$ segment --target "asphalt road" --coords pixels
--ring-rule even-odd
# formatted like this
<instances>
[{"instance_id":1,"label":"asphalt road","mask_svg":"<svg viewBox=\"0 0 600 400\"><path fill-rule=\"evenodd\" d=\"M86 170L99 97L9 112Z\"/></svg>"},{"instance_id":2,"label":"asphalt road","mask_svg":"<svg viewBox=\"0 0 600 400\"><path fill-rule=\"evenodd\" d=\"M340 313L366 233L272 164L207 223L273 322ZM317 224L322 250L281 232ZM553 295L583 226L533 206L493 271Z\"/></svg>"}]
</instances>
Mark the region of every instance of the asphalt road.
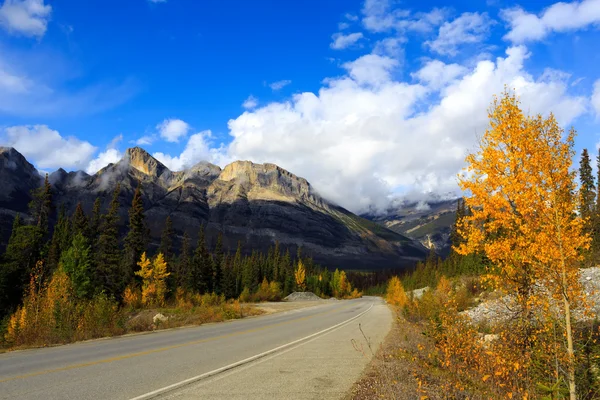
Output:
<instances>
[{"instance_id":1,"label":"asphalt road","mask_svg":"<svg viewBox=\"0 0 600 400\"><path fill-rule=\"evenodd\" d=\"M326 301L316 306L282 313L216 324L85 342L58 347L11 352L0 355L0 399L123 399L163 397L186 399L208 399L225 398L232 399L339 398L360 375L371 356L365 338L359 328L360 323L374 350L391 327L392 315L379 298L364 298L350 301Z\"/></svg>"}]
</instances>

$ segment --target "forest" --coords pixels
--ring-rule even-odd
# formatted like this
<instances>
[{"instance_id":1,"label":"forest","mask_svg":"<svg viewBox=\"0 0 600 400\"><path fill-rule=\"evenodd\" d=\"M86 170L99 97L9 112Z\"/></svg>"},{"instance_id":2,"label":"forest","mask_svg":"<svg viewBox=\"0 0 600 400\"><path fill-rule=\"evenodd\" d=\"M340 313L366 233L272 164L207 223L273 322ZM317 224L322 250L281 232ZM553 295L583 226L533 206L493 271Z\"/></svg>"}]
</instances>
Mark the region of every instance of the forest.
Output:
<instances>
[{"instance_id":1,"label":"forest","mask_svg":"<svg viewBox=\"0 0 600 400\"><path fill-rule=\"evenodd\" d=\"M225 315L216 319L242 316L239 302L277 301L294 291L310 291L322 297L357 297L361 294L352 286L343 270L333 272L316 264L299 249L295 254L275 243L266 254L256 251L242 254L242 242L234 253L223 250L223 234L219 233L215 246L211 249L206 243L203 225L199 227L198 240L194 244L186 231L181 239L175 235L171 219L166 217L159 247L151 255L140 188L136 189L128 215L127 231L122 239L119 230L119 186L115 187L108 210L102 210L99 197L88 216L79 203L72 214L68 216L64 206L53 204L53 190L47 175L44 184L33 192L29 216L15 216L9 243L0 258L0 331L5 346L54 343L121 333L126 330L124 313L142 309L166 307L186 308L192 313L196 307L220 306Z\"/></svg>"}]
</instances>

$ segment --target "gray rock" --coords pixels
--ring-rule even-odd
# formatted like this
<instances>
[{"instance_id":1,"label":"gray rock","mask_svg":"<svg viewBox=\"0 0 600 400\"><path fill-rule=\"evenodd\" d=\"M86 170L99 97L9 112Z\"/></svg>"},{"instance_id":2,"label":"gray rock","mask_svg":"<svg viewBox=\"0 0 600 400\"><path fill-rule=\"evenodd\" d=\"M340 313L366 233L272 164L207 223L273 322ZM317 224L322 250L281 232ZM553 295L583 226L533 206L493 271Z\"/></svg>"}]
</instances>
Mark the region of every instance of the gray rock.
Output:
<instances>
[{"instance_id":1,"label":"gray rock","mask_svg":"<svg viewBox=\"0 0 600 400\"><path fill-rule=\"evenodd\" d=\"M153 323L155 324L159 322L164 322L168 320L168 317L167 317L161 313L157 313L159 314L154 315L153 319Z\"/></svg>"}]
</instances>

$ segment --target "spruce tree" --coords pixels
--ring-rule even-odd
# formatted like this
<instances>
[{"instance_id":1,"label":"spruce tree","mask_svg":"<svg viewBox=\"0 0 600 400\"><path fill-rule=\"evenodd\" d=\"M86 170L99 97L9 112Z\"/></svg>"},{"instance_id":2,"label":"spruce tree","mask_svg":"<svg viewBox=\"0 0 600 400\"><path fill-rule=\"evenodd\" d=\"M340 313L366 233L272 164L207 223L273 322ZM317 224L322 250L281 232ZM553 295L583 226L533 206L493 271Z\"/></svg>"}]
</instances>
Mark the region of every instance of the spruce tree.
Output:
<instances>
[{"instance_id":1,"label":"spruce tree","mask_svg":"<svg viewBox=\"0 0 600 400\"><path fill-rule=\"evenodd\" d=\"M98 196L95 201L93 206L92 213L89 223L89 231L88 236L92 244L92 248L94 248L94 244L97 240L100 232L99 232L101 221L101 201Z\"/></svg>"},{"instance_id":2,"label":"spruce tree","mask_svg":"<svg viewBox=\"0 0 600 400\"><path fill-rule=\"evenodd\" d=\"M145 223L144 209L140 186L139 184L135 191L131 207L129 211L129 219L128 232L124 241L125 246L123 262L123 275L127 284L134 276L135 272L139 269L138 262L141 256L145 251L148 243L149 231Z\"/></svg>"},{"instance_id":3,"label":"spruce tree","mask_svg":"<svg viewBox=\"0 0 600 400\"><path fill-rule=\"evenodd\" d=\"M191 267L192 267L190 238L186 230L183 237L181 252L177 264L177 269L175 273L175 279L176 286L184 289L191 290L193 289L193 286L191 278Z\"/></svg>"},{"instance_id":4,"label":"spruce tree","mask_svg":"<svg viewBox=\"0 0 600 400\"><path fill-rule=\"evenodd\" d=\"M81 232L77 232L74 236L71 246L62 253L60 264L65 272L70 277L75 293L76 297L81 299L93 296L93 287L90 266L91 248L88 240Z\"/></svg>"},{"instance_id":5,"label":"spruce tree","mask_svg":"<svg viewBox=\"0 0 600 400\"><path fill-rule=\"evenodd\" d=\"M118 298L124 288L125 284L120 270L120 266L122 255L119 244L119 225L120 219L118 211L119 209L119 202L120 186L118 183L113 194L108 213L102 217L99 237L97 255L98 261L96 265L96 276L102 289L109 294Z\"/></svg>"},{"instance_id":6,"label":"spruce tree","mask_svg":"<svg viewBox=\"0 0 600 400\"><path fill-rule=\"evenodd\" d=\"M224 259L223 264L223 269L222 292L224 296L228 299L237 297L236 289L236 285L235 278L233 270L233 261L232 257L228 254Z\"/></svg>"},{"instance_id":7,"label":"spruce tree","mask_svg":"<svg viewBox=\"0 0 600 400\"><path fill-rule=\"evenodd\" d=\"M58 267L62 252L66 250L70 246L72 233L70 221L66 213L64 205L62 205L60 209L58 218L52 237L48 254L47 269L50 274Z\"/></svg>"},{"instance_id":8,"label":"spruce tree","mask_svg":"<svg viewBox=\"0 0 600 400\"><path fill-rule=\"evenodd\" d=\"M34 224L40 229L43 238L48 235L49 227L49 220L52 210L52 193L48 175L46 173L44 184L31 192L32 198L31 202L29 204L30 212L34 220Z\"/></svg>"},{"instance_id":9,"label":"spruce tree","mask_svg":"<svg viewBox=\"0 0 600 400\"><path fill-rule=\"evenodd\" d=\"M199 231L197 246L194 253L192 269L192 285L194 290L200 293L206 293L211 292L213 288L212 283L213 268L209 253L206 246L204 223L202 224Z\"/></svg>"},{"instance_id":10,"label":"spruce tree","mask_svg":"<svg viewBox=\"0 0 600 400\"><path fill-rule=\"evenodd\" d=\"M235 281L235 295L232 297L237 297L243 289L242 282L243 263L242 254L242 246L241 241L238 241L236 252L234 257L232 271Z\"/></svg>"},{"instance_id":11,"label":"spruce tree","mask_svg":"<svg viewBox=\"0 0 600 400\"><path fill-rule=\"evenodd\" d=\"M173 255L173 240L174 234L172 221L170 216L167 216L164 229L161 236L161 240L159 248L159 252L163 254L164 258L168 265L172 261Z\"/></svg>"},{"instance_id":12,"label":"spruce tree","mask_svg":"<svg viewBox=\"0 0 600 400\"><path fill-rule=\"evenodd\" d=\"M79 202L76 207L72 220L73 236L80 234L87 237L89 233L89 227L87 218L84 211L81 203Z\"/></svg>"},{"instance_id":13,"label":"spruce tree","mask_svg":"<svg viewBox=\"0 0 600 400\"><path fill-rule=\"evenodd\" d=\"M222 232L219 232L215 249L213 263L213 291L220 295L222 289L222 285L223 273L222 269L224 256L223 251L223 237Z\"/></svg>"}]
</instances>

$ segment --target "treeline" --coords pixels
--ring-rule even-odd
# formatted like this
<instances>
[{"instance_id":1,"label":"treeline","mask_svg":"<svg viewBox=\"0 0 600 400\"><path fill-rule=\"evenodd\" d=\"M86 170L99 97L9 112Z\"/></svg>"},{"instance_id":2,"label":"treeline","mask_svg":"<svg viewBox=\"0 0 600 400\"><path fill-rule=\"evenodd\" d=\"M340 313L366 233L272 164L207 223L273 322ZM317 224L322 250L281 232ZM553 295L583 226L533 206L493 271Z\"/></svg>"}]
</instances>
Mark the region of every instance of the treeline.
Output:
<instances>
[{"instance_id":1,"label":"treeline","mask_svg":"<svg viewBox=\"0 0 600 400\"><path fill-rule=\"evenodd\" d=\"M241 297L245 300L276 300L296 290L309 290L321 296L346 297L354 291L343 271L330 272L303 255L300 248L294 255L276 243L266 253L255 251L243 255L241 242L233 254L223 249L223 235L219 232L215 247L209 247L206 242L204 226L199 227L197 242L193 243L185 231L179 247L170 217L166 218L158 252L149 255L149 231L146 224L140 187L136 189L128 215L127 231L122 241L120 234L119 198L120 186L115 187L108 209L102 211L100 198L96 199L90 216L85 213L81 204L77 205L72 215L68 215L63 204L56 208L53 202L52 188L46 175L45 183L32 193L32 200L29 206L31 218L26 220L17 215L5 253L0 256L0 317L13 312L28 294L31 280L49 283L60 270L69 280L78 299L92 299L101 295L123 304L125 292L141 291L143 285L153 281L154 265L165 263L160 282L164 281L164 294L167 299L174 298L178 291L199 294L214 293L228 299ZM49 224L56 211L57 215L53 230ZM147 260L150 264L145 273L150 275L144 277L143 266ZM142 255L150 257L144 262Z\"/></svg>"}]
</instances>

